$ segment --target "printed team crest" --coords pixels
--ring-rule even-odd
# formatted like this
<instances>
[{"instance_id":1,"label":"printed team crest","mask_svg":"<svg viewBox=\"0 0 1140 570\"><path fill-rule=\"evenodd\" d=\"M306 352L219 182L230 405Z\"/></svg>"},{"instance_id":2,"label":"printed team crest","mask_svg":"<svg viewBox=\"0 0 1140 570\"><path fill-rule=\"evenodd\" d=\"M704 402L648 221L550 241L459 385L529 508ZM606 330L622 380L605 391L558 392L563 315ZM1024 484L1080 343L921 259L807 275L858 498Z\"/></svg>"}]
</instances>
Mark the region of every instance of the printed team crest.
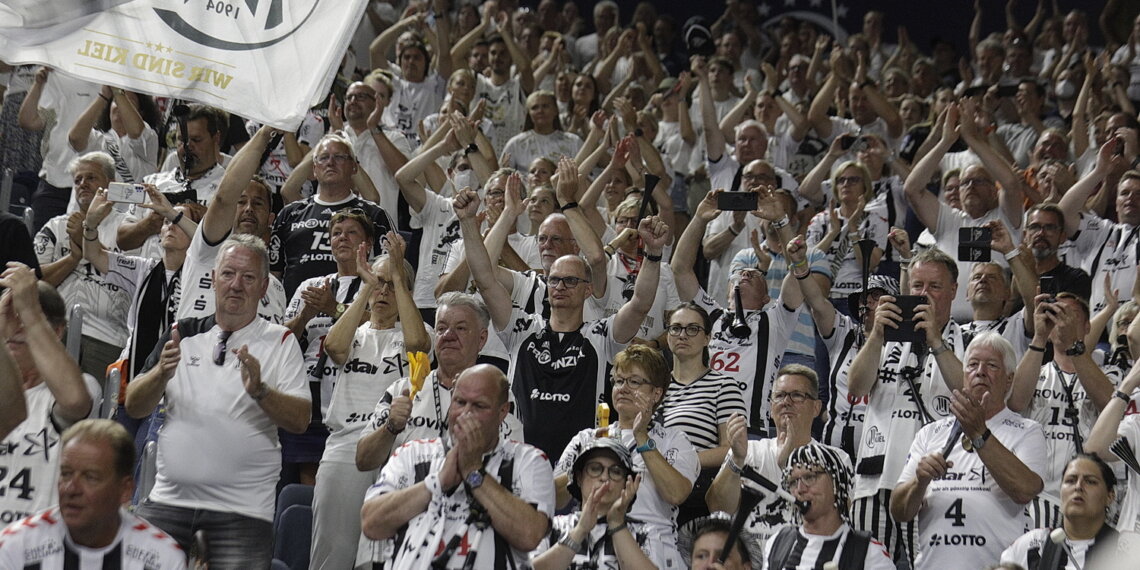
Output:
<instances>
[{"instance_id":1,"label":"printed team crest","mask_svg":"<svg viewBox=\"0 0 1140 570\"><path fill-rule=\"evenodd\" d=\"M207 47L232 51L239 51L259 49L271 46L287 38L294 33L309 19L323 2L328 9L334 9L332 3L325 0L184 0L180 3L174 0L169 8L154 8L155 14L175 32L187 39Z\"/></svg>"}]
</instances>

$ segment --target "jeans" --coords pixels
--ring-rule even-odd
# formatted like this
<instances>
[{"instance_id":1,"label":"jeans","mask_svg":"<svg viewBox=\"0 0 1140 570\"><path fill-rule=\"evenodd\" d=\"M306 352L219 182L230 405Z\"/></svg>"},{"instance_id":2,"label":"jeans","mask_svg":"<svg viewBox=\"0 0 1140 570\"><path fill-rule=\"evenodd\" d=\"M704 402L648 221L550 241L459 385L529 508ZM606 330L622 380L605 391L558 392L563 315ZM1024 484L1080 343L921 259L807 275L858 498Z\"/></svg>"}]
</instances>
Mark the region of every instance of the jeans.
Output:
<instances>
[{"instance_id":1,"label":"jeans","mask_svg":"<svg viewBox=\"0 0 1140 570\"><path fill-rule=\"evenodd\" d=\"M273 553L273 531L271 522L236 514L164 505L147 500L136 510L136 514L172 536L188 553L195 533L199 530L205 531L208 555L208 563L211 570L269 569Z\"/></svg>"}]
</instances>

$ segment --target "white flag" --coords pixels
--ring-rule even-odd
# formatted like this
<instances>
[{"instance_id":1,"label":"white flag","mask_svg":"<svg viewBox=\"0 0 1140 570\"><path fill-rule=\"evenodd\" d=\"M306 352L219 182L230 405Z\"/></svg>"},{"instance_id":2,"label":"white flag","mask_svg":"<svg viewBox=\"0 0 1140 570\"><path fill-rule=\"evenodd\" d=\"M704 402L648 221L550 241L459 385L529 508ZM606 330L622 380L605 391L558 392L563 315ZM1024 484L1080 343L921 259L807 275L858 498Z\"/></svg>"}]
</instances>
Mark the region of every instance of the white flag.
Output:
<instances>
[{"instance_id":1,"label":"white flag","mask_svg":"<svg viewBox=\"0 0 1140 570\"><path fill-rule=\"evenodd\" d=\"M367 0L0 0L0 59L11 64L40 63L89 81L151 94L202 102L281 129L294 130L302 121L308 108L322 100L328 92L341 59L363 14Z\"/></svg>"}]
</instances>

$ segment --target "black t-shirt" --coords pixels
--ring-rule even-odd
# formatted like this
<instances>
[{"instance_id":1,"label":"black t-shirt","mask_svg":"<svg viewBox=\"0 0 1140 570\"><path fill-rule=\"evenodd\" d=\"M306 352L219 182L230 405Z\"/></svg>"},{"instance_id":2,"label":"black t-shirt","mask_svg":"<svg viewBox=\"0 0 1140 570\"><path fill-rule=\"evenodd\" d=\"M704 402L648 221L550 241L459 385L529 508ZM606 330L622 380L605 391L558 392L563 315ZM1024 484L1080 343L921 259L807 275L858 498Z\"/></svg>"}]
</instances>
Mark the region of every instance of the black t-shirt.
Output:
<instances>
[{"instance_id":1,"label":"black t-shirt","mask_svg":"<svg viewBox=\"0 0 1140 570\"><path fill-rule=\"evenodd\" d=\"M355 196L338 204L320 204L312 197L286 205L274 222L269 247L271 270L283 273L282 281L287 297L291 298L298 286L306 279L336 273L336 263L331 252L330 226L332 214L346 208L362 208L375 225L374 255L381 251L381 239L393 226L390 216L375 203Z\"/></svg>"},{"instance_id":2,"label":"black t-shirt","mask_svg":"<svg viewBox=\"0 0 1140 570\"><path fill-rule=\"evenodd\" d=\"M1092 285L1091 278L1084 270L1066 265L1062 263L1053 269L1044 273L1041 277L1053 277L1053 286L1046 285L1041 287L1042 293L1053 293L1068 292L1079 296L1087 302L1090 298Z\"/></svg>"}]
</instances>

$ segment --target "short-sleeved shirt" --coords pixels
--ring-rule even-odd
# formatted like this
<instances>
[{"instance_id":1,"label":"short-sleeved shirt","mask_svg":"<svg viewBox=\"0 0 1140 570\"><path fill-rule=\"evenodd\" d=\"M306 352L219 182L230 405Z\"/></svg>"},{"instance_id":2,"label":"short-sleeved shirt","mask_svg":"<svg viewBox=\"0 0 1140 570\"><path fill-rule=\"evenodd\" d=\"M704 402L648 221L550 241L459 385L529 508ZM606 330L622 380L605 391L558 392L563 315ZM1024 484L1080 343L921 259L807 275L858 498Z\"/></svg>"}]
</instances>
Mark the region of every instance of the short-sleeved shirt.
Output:
<instances>
[{"instance_id":1,"label":"short-sleeved shirt","mask_svg":"<svg viewBox=\"0 0 1140 570\"><path fill-rule=\"evenodd\" d=\"M435 287L444 271L453 244L460 242L459 219L455 216L451 201L428 189L425 193L425 202L419 213L413 212L412 221L418 221L423 233L421 240L413 293L413 299L420 308L437 307Z\"/></svg>"},{"instance_id":2,"label":"short-sleeved shirt","mask_svg":"<svg viewBox=\"0 0 1140 570\"><path fill-rule=\"evenodd\" d=\"M1010 232L1013 243L1020 243L1021 235L1019 230L1020 220L1009 220L1001 207L994 208L978 218L972 218L963 211L952 208L940 201L937 231L932 232L937 247L951 257L957 259L959 240L958 232L961 228L982 226L993 220L1000 220ZM952 304L952 317L959 323L973 320L973 309L962 293L967 290L972 269L976 264L972 262L958 261L958 293ZM1009 268L1007 260L1002 255L992 255L991 260L1004 268Z\"/></svg>"},{"instance_id":3,"label":"short-sleeved shirt","mask_svg":"<svg viewBox=\"0 0 1140 570\"><path fill-rule=\"evenodd\" d=\"M701 289L694 300L706 310L713 319L714 325L708 346L710 368L723 373L737 382L742 388L749 419L750 433L764 435L768 432L770 410L769 395L787 345L797 321L799 309L789 309L778 301L761 310L745 311L745 322L749 329L747 337L736 337L732 330L735 316L732 312L726 311Z\"/></svg>"},{"instance_id":4,"label":"short-sleeved shirt","mask_svg":"<svg viewBox=\"0 0 1140 570\"><path fill-rule=\"evenodd\" d=\"M352 194L344 201L337 203L328 203L312 197L289 204L279 213L274 222L269 247L271 270L282 273L286 295L291 296L304 279L330 274L337 270L331 247L331 216L344 208L361 208L374 223L373 253L377 254L382 251L381 238L395 226L388 214L376 204Z\"/></svg>"},{"instance_id":5,"label":"short-sleeved shirt","mask_svg":"<svg viewBox=\"0 0 1140 570\"><path fill-rule=\"evenodd\" d=\"M523 131L526 117L526 94L521 85L521 77L514 73L504 84L496 86L491 79L483 75L477 74L477 83L475 95L476 101L483 98L487 101L485 117L491 121L492 131L483 133L490 138L495 149L504 149L506 144L511 137Z\"/></svg>"},{"instance_id":6,"label":"short-sleeved shirt","mask_svg":"<svg viewBox=\"0 0 1140 570\"><path fill-rule=\"evenodd\" d=\"M607 534L608 527L603 521L593 527L583 542L583 552L575 554L566 570L621 570L620 561L613 544L613 536ZM554 517L550 534L532 554L532 559L552 548L565 536L569 535L580 521L581 512L577 511L567 515L561 515ZM627 526L641 550L650 558L664 545L657 542L647 531L644 524L627 516L625 521Z\"/></svg>"},{"instance_id":7,"label":"short-sleeved shirt","mask_svg":"<svg viewBox=\"0 0 1140 570\"><path fill-rule=\"evenodd\" d=\"M1140 262L1140 226L1112 222L1098 217L1094 214L1086 212L1081 214L1079 231L1070 238L1074 246L1070 256L1063 261L1068 265L1081 268L1092 277L1090 304L1091 314L1096 314L1105 307L1103 280L1110 277L1113 288L1122 292L1131 291L1136 280L1137 266Z\"/></svg>"},{"instance_id":8,"label":"short-sleeved shirt","mask_svg":"<svg viewBox=\"0 0 1140 570\"><path fill-rule=\"evenodd\" d=\"M0 535L0 569L48 569L62 568L81 570L112 568L123 570L182 570L186 568L186 555L175 540L161 530L142 519L121 508L119 528L111 543L101 548L90 548L74 543L58 507L53 507L7 527Z\"/></svg>"},{"instance_id":9,"label":"short-sleeved shirt","mask_svg":"<svg viewBox=\"0 0 1140 570\"><path fill-rule=\"evenodd\" d=\"M628 258L619 252L609 258L607 265L608 282L605 295L601 300L591 296L586 303L591 304L602 317L614 316L633 296L636 279L642 266L643 260ZM656 338L664 332L666 313L680 304L671 267L667 264L661 262L659 273L659 286L652 305L636 334L638 338L649 339Z\"/></svg>"},{"instance_id":10,"label":"short-sleeved shirt","mask_svg":"<svg viewBox=\"0 0 1140 570\"><path fill-rule=\"evenodd\" d=\"M212 274L219 251L224 239L213 244L207 242L203 233L203 229L200 224L188 248L181 272L181 296L176 315L178 319L191 318L201 318L214 314L216 303L215 293L212 283ZM282 324L288 298L280 279L271 274L269 278L269 285L258 306L258 316L274 324Z\"/></svg>"},{"instance_id":11,"label":"short-sleeved shirt","mask_svg":"<svg viewBox=\"0 0 1140 570\"><path fill-rule=\"evenodd\" d=\"M804 310L799 313L797 321L785 353L814 356L815 336L811 312ZM770 298L775 299L779 298L784 279L789 273L787 259L782 254L766 249L766 242L761 245L771 258L766 279ZM833 276L828 257L815 247L809 247L806 257L810 273L823 276L832 282ZM750 267L758 267L759 261L755 249L750 247L739 251L735 254L730 265L730 274L741 268Z\"/></svg>"},{"instance_id":12,"label":"short-sleeved shirt","mask_svg":"<svg viewBox=\"0 0 1140 570\"><path fill-rule=\"evenodd\" d=\"M394 568L427 570L436 556L442 553L453 539L462 547L456 548L446 567L461 568L470 549L475 552L474 568L495 568L497 559L516 568L524 567L529 553L511 548L506 552L497 552L499 542L492 526L481 532L467 522L473 498L462 484L449 496L440 489L438 475L444 464L446 449L442 440L414 441L398 448L382 470L378 482L370 488L364 501L424 482L432 493L426 511L412 518L398 539L392 561ZM555 499L552 470L548 459L537 448L512 440L500 440L497 447L483 459L487 477L493 478L511 493L548 517L553 516ZM507 470L511 478L502 477ZM509 469L503 467L509 461Z\"/></svg>"},{"instance_id":13,"label":"short-sleeved shirt","mask_svg":"<svg viewBox=\"0 0 1140 570\"><path fill-rule=\"evenodd\" d=\"M718 425L727 423L734 413L746 414L742 390L736 381L716 371L707 370L705 374L688 384L683 384L672 378L661 406L664 426L684 431L696 450L702 451L720 446Z\"/></svg>"},{"instance_id":14,"label":"short-sleeved shirt","mask_svg":"<svg viewBox=\"0 0 1140 570\"><path fill-rule=\"evenodd\" d=\"M418 141L417 127L423 119L439 110L446 96L446 79L434 72L429 72L422 82L415 83L400 77L392 77L393 93L389 104L385 109L382 120L384 124L400 131L412 141Z\"/></svg>"},{"instance_id":15,"label":"short-sleeved shirt","mask_svg":"<svg viewBox=\"0 0 1140 570\"><path fill-rule=\"evenodd\" d=\"M882 348L876 379L872 386L862 436L856 446L857 455L854 497L859 498L874 495L881 489L893 490L905 463L910 443L923 424L923 409L933 421L951 416L950 404L951 394L936 358L926 355L921 370L918 366L920 359L911 343L886 342ZM962 361L965 351L960 328L951 320L943 331L943 343ZM906 380L910 376L919 392L917 399Z\"/></svg>"},{"instance_id":16,"label":"short-sleeved shirt","mask_svg":"<svg viewBox=\"0 0 1140 570\"><path fill-rule=\"evenodd\" d=\"M840 229L841 234L832 241L826 253L832 265L834 277L829 297L846 299L851 293L862 291L862 270L856 258L857 246L855 242L860 239L869 239L874 241L876 246L885 253L887 246L887 235L890 230L884 201L880 200L866 205L862 221L857 229L859 236L854 238L842 235L845 229ZM816 246L831 229L830 214L825 211L817 214L810 221L806 238L809 245ZM846 219L840 214L841 223L846 223Z\"/></svg>"},{"instance_id":17,"label":"short-sleeved shirt","mask_svg":"<svg viewBox=\"0 0 1140 570\"><path fill-rule=\"evenodd\" d=\"M212 318L179 320L181 358L165 390L167 416L158 441L157 480L148 498L157 503L186 508L232 513L268 521L273 519L277 483L281 464L278 427L256 401L244 390L239 359L232 353L227 354L222 365L216 365L213 354L221 338L221 329ZM233 332L226 341L227 350L245 346L260 363L262 381L272 389L310 402L310 393L304 373L303 357L294 335L284 327L256 318L243 328ZM158 343L148 362L148 368L157 364L163 345L170 337L168 332Z\"/></svg>"},{"instance_id":18,"label":"short-sleeved shirt","mask_svg":"<svg viewBox=\"0 0 1140 570\"><path fill-rule=\"evenodd\" d=\"M390 168L381 156L372 131L368 130L357 134L349 125L340 132L353 144L353 148L361 167L369 177L380 197L379 205L385 212L398 216L399 190L394 174L396 169ZM412 158L416 145L402 132L387 125L381 125L379 128L399 152L406 158Z\"/></svg>"},{"instance_id":19,"label":"short-sleeved shirt","mask_svg":"<svg viewBox=\"0 0 1140 570\"><path fill-rule=\"evenodd\" d=\"M562 156L573 158L582 146L583 142L577 135L560 130L556 130L548 134L540 134L532 130L528 130L511 137L500 151L501 156L510 153L511 163L506 165L525 173L534 159L541 157L550 159L556 162Z\"/></svg>"},{"instance_id":20,"label":"short-sleeved shirt","mask_svg":"<svg viewBox=\"0 0 1140 570\"><path fill-rule=\"evenodd\" d=\"M960 444L955 444L946 459L952 464L946 475L928 484L917 520L918 534L915 570L944 569L974 570L994 563L1000 556L1005 547L1021 536L1028 521L1024 505L1017 503L1007 495L978 454L965 451ZM994 440L999 441L1033 473L1043 473L1046 468L1045 436L1039 423L1019 416L1006 407L1000 412L985 422ZM925 455L944 450L956 419L951 417L930 424L918 431L911 446L906 464L897 481L897 485L914 479L917 465Z\"/></svg>"},{"instance_id":21,"label":"short-sleeved shirt","mask_svg":"<svg viewBox=\"0 0 1140 570\"><path fill-rule=\"evenodd\" d=\"M509 376L527 442L553 457L560 454L574 434L595 424L596 404L602 402L607 390L607 365L624 346L613 340L612 330L614 317L584 323L576 332L554 332L546 318L514 309L509 325L499 335L510 354Z\"/></svg>"},{"instance_id":22,"label":"short-sleeved shirt","mask_svg":"<svg viewBox=\"0 0 1140 570\"><path fill-rule=\"evenodd\" d=\"M642 481L629 512L629 516L644 523L647 533L662 545L660 551L648 554L659 568L680 568L681 561L676 545L676 518L679 508L664 500L641 454L636 452L637 444L632 430L620 430L621 443L631 450L634 472L642 475ZM666 427L657 422L649 426L649 437L655 441L657 449L670 465L691 483L695 481L700 471L700 464L696 451L681 430ZM573 465L583 451L599 436L594 428L587 428L575 435L560 456L554 472L572 477ZM600 437L610 437L617 424L610 425L611 432Z\"/></svg>"}]
</instances>

